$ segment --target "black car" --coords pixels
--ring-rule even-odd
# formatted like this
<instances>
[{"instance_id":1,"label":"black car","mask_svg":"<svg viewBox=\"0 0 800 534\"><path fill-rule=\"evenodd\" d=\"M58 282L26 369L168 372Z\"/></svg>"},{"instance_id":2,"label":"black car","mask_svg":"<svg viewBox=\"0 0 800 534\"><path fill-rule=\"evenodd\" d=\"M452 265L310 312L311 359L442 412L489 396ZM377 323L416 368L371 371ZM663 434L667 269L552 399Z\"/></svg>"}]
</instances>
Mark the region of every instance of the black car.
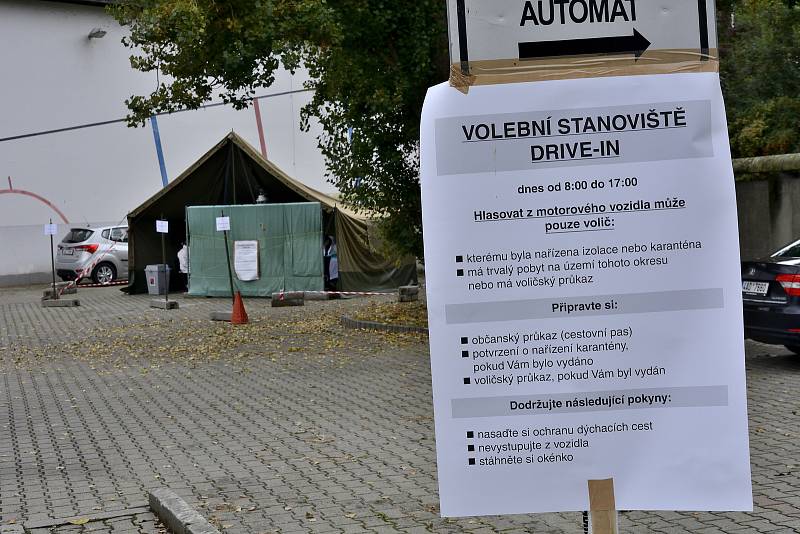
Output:
<instances>
[{"instance_id":1,"label":"black car","mask_svg":"<svg viewBox=\"0 0 800 534\"><path fill-rule=\"evenodd\" d=\"M800 354L800 239L776 252L766 259L742 262L742 294L743 298L745 337L753 340L771 344L782 344L796 354Z\"/></svg>"}]
</instances>

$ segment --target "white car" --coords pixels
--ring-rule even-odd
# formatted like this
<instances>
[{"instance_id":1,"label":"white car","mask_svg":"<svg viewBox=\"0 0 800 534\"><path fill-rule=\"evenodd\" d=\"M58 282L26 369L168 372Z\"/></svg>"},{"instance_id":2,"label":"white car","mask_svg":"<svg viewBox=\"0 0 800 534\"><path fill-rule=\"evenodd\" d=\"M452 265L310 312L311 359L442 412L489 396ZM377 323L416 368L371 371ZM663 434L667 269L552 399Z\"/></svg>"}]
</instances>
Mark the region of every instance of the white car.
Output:
<instances>
[{"instance_id":1,"label":"white car","mask_svg":"<svg viewBox=\"0 0 800 534\"><path fill-rule=\"evenodd\" d=\"M124 226L111 226L96 228L72 228L59 244L55 261L56 273L63 280L78 280L91 277L95 283L106 284L128 277L128 229Z\"/></svg>"}]
</instances>

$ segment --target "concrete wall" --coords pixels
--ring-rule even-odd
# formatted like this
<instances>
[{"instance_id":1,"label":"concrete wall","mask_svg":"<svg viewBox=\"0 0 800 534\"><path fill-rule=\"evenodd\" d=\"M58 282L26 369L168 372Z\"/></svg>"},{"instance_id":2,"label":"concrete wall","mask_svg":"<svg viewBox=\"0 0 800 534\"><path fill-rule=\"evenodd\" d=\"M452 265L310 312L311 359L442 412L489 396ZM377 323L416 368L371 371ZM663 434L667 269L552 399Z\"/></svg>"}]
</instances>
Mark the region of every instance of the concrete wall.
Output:
<instances>
[{"instance_id":1,"label":"concrete wall","mask_svg":"<svg viewBox=\"0 0 800 534\"><path fill-rule=\"evenodd\" d=\"M740 249L743 260L768 256L782 246L800 238L800 175L782 174L758 181L737 182L736 189L739 218Z\"/></svg>"},{"instance_id":2,"label":"concrete wall","mask_svg":"<svg viewBox=\"0 0 800 534\"><path fill-rule=\"evenodd\" d=\"M0 0L0 48L3 52L0 111L0 286L37 281L50 269L49 240L43 236L42 225L52 218L61 225L59 240L68 226L123 222L126 214L163 187L151 123L133 130L120 121L128 113L123 101L134 94L146 94L156 87L156 76L131 70L128 59L131 51L120 44L125 31L99 7L30 0ZM321 191L334 192L326 181L324 160L316 145L320 128L315 124L309 133L299 130L300 109L312 96L308 91L259 99L268 157L290 175ZM176 177L233 129L257 149L260 145L254 109L236 111L224 105L200 110L160 116L158 122L169 181ZM272 87L259 89L256 95L274 95L303 89L306 76L281 71ZM87 39L92 28L101 28L108 33L101 39ZM69 224L62 221L56 209L63 213ZM20 192L27 191L43 198L39 199ZM108 121L117 122L81 127Z\"/></svg>"}]
</instances>

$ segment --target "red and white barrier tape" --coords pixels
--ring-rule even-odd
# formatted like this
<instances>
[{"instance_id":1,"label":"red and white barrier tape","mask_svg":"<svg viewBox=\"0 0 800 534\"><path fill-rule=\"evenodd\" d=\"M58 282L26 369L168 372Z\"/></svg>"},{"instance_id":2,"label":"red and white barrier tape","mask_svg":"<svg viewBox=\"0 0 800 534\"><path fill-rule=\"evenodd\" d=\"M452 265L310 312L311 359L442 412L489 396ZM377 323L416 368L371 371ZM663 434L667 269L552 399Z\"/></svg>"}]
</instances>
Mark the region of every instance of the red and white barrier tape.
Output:
<instances>
[{"instance_id":1,"label":"red and white barrier tape","mask_svg":"<svg viewBox=\"0 0 800 534\"><path fill-rule=\"evenodd\" d=\"M398 292L394 291L380 292L367 292L345 291L299 291L289 291L292 293L317 294L322 294L345 295L351 296L360 295L376 296L385 295L394 295ZM287 291L281 291L279 294L279 299L284 301L284 296Z\"/></svg>"},{"instance_id":2,"label":"red and white barrier tape","mask_svg":"<svg viewBox=\"0 0 800 534\"><path fill-rule=\"evenodd\" d=\"M93 288L106 287L126 285L128 284L128 280L119 280L104 284L95 283L89 284L81 284L77 286L82 289L85 288Z\"/></svg>"},{"instance_id":3,"label":"red and white barrier tape","mask_svg":"<svg viewBox=\"0 0 800 534\"><path fill-rule=\"evenodd\" d=\"M60 289L58 297L63 296L65 290L77 287L81 280L91 275L94 269L114 248L117 244L113 244L108 250L104 251L102 255L97 258L80 272L75 279L70 281L67 285ZM114 282L107 284L99 284L83 286L81 287L100 287L106 285L112 285Z\"/></svg>"}]
</instances>

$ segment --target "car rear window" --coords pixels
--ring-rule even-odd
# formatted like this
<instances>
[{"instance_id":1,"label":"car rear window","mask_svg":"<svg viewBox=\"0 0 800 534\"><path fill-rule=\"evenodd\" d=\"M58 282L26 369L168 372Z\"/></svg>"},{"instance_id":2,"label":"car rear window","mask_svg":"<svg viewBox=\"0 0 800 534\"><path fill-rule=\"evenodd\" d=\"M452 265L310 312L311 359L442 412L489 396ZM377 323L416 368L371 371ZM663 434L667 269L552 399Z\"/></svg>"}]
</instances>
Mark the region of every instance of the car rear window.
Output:
<instances>
[{"instance_id":1,"label":"car rear window","mask_svg":"<svg viewBox=\"0 0 800 534\"><path fill-rule=\"evenodd\" d=\"M85 241L89 239L92 235L94 233L93 230L85 229L80 229L74 228L69 231L69 233L63 238L62 242L70 244L75 243L80 243Z\"/></svg>"}]
</instances>

